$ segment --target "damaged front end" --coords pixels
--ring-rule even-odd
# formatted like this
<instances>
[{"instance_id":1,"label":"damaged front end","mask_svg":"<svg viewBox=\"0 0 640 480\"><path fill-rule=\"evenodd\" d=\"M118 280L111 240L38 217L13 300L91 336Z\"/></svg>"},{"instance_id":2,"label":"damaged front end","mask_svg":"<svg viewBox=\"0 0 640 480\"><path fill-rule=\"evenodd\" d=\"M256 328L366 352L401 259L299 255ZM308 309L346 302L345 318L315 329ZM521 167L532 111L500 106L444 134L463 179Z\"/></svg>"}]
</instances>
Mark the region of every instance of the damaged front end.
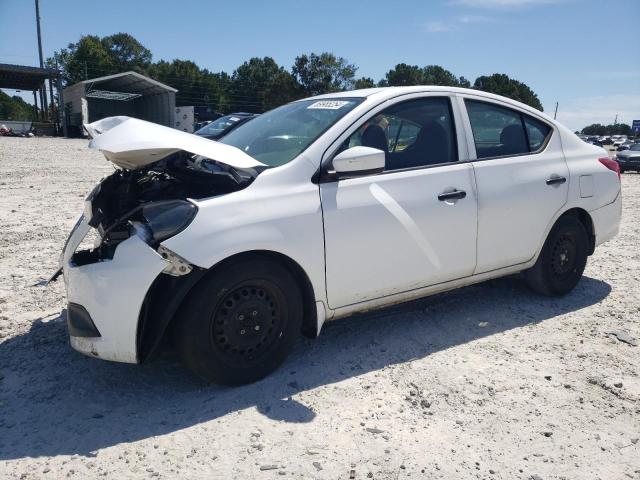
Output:
<instances>
[{"instance_id":1,"label":"damaged front end","mask_svg":"<svg viewBox=\"0 0 640 480\"><path fill-rule=\"evenodd\" d=\"M72 258L73 265L81 265L111 259L118 244L136 234L171 263L166 273L177 275L189 273L190 268L184 260L160 246L161 242L177 234L189 225L197 213L197 207L193 200L222 195L243 189L251 183L258 173L255 169L237 169L203 157L180 151L146 167L135 170L119 169L104 179L91 193L87 199L85 213L89 226L96 229L101 241L93 248L77 251Z\"/></svg>"},{"instance_id":2,"label":"damaged front end","mask_svg":"<svg viewBox=\"0 0 640 480\"><path fill-rule=\"evenodd\" d=\"M103 151L105 157L117 165L116 171L102 180L87 197L83 214L68 238L61 257L61 266L67 291L69 328L72 346L83 353L110 360L136 363L145 360L159 345L164 331L183 298L205 272L162 245L163 241L180 233L193 221L198 211L197 200L231 193L247 188L265 167L238 150L229 152L228 146L139 120L119 117L104 120L88 126L87 130L95 136L90 145ZM229 163L210 158L230 153ZM89 245L86 239L92 235L95 240Z\"/></svg>"}]
</instances>

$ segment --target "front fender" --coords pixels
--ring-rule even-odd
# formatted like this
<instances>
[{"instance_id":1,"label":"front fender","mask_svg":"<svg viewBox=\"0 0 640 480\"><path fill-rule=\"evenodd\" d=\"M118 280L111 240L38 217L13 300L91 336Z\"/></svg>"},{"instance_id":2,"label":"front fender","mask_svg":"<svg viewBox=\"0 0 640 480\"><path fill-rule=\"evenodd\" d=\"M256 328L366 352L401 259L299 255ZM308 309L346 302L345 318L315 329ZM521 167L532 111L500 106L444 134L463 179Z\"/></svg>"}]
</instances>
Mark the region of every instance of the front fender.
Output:
<instances>
[{"instance_id":1,"label":"front fender","mask_svg":"<svg viewBox=\"0 0 640 480\"><path fill-rule=\"evenodd\" d=\"M265 250L282 254L292 259L303 269L311 282L316 300L326 303L326 294L324 274L324 243L321 208L318 187L310 181L306 184L272 185L257 185L258 181L242 191L197 202L198 212L191 224L179 234L163 242L164 246L198 267L208 269L231 256L248 251Z\"/></svg>"}]
</instances>

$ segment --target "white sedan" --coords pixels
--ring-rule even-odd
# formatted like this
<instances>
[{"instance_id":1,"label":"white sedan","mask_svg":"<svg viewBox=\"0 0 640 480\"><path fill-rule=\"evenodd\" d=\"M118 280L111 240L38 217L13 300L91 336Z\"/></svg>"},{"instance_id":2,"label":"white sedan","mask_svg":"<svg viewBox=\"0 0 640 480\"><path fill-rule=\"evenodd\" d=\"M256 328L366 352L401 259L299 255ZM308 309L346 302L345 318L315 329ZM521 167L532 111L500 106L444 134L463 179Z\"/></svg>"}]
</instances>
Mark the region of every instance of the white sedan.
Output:
<instances>
[{"instance_id":1,"label":"white sedan","mask_svg":"<svg viewBox=\"0 0 640 480\"><path fill-rule=\"evenodd\" d=\"M106 360L137 363L149 360L167 339L173 341L187 366L209 381L232 385L256 381L276 369L284 361L297 335L317 336L326 321L522 271L530 287L545 295L565 295L579 283L589 254L618 232L621 212L621 191L618 166L602 148L587 144L566 128L535 109L503 97L467 89L423 86L380 88L330 94L293 102L261 115L216 142L131 117L111 117L86 126L95 147L118 167L88 195L83 214L67 240L61 260L68 300L68 326L73 349ZM98 238L93 248L83 249L81 241L91 229Z\"/></svg>"}]
</instances>

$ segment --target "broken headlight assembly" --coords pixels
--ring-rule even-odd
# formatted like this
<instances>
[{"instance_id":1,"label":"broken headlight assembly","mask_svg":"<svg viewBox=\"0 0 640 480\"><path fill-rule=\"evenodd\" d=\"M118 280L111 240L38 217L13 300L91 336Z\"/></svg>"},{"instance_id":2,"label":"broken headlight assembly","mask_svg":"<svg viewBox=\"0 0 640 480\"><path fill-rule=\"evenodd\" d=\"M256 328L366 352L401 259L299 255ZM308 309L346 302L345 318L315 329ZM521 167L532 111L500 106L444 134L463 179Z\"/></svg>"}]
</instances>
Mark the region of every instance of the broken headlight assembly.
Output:
<instances>
[{"instance_id":1,"label":"broken headlight assembly","mask_svg":"<svg viewBox=\"0 0 640 480\"><path fill-rule=\"evenodd\" d=\"M168 201L153 202L145 205L141 208L141 215L144 220L144 223L136 225L138 233L142 235L147 243L156 245L165 240L179 233L189 225L197 213L197 208L193 203L183 200L170 200Z\"/></svg>"}]
</instances>

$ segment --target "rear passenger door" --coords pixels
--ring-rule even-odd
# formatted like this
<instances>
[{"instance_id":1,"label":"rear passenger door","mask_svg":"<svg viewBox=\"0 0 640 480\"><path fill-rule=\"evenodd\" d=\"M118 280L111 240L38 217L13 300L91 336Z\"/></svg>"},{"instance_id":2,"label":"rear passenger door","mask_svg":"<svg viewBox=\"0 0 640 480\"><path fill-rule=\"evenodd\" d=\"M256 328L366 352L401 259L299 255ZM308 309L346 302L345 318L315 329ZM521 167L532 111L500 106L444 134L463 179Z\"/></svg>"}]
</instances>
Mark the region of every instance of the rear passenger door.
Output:
<instances>
[{"instance_id":1,"label":"rear passenger door","mask_svg":"<svg viewBox=\"0 0 640 480\"><path fill-rule=\"evenodd\" d=\"M500 102L466 95L464 102L469 122L467 128L473 141L469 148L472 154L475 147L475 158L473 162L478 193L478 233L476 274L526 262L532 258L543 241L549 223L567 201L569 174L561 147L559 136L552 125L541 119Z\"/></svg>"}]
</instances>

